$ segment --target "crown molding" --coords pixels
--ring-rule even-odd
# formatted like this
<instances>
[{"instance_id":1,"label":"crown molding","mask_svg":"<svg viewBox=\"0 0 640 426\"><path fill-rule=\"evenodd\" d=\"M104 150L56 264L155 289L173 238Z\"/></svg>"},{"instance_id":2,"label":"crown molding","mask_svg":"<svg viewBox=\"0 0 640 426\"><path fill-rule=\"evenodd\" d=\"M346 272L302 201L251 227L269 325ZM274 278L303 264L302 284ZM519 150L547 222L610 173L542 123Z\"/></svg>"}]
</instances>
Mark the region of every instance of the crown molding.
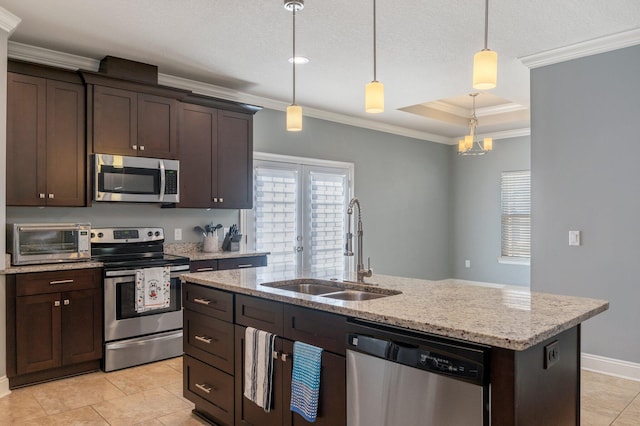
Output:
<instances>
[{"instance_id":1,"label":"crown molding","mask_svg":"<svg viewBox=\"0 0 640 426\"><path fill-rule=\"evenodd\" d=\"M0 6L0 28L8 34L10 35L17 27L21 23L21 18L13 14Z\"/></svg>"},{"instance_id":2,"label":"crown molding","mask_svg":"<svg viewBox=\"0 0 640 426\"><path fill-rule=\"evenodd\" d=\"M15 42L9 40L8 47L8 58L15 59L72 70L77 70L79 69L91 71L98 71L100 61L98 60L43 48Z\"/></svg>"},{"instance_id":3,"label":"crown molding","mask_svg":"<svg viewBox=\"0 0 640 426\"><path fill-rule=\"evenodd\" d=\"M528 109L527 107L522 105L511 102L487 107L476 108L476 116L479 117L497 115L519 111ZM470 118L473 110L453 105L443 101L433 101L422 105L428 108L432 108L447 113L463 118Z\"/></svg>"},{"instance_id":4,"label":"crown molding","mask_svg":"<svg viewBox=\"0 0 640 426\"><path fill-rule=\"evenodd\" d=\"M514 129L491 133L479 134L475 135L477 139L482 139L486 137L490 137L496 140L506 139L525 136L530 136L531 132L531 128L522 128L520 129ZM448 142L449 145L457 145L460 138L464 138L464 135L454 138L450 138Z\"/></svg>"},{"instance_id":5,"label":"crown molding","mask_svg":"<svg viewBox=\"0 0 640 426\"><path fill-rule=\"evenodd\" d=\"M547 51L525 56L518 58L524 65L531 69L592 55L606 52L640 44L640 28L635 29L594 39Z\"/></svg>"}]
</instances>

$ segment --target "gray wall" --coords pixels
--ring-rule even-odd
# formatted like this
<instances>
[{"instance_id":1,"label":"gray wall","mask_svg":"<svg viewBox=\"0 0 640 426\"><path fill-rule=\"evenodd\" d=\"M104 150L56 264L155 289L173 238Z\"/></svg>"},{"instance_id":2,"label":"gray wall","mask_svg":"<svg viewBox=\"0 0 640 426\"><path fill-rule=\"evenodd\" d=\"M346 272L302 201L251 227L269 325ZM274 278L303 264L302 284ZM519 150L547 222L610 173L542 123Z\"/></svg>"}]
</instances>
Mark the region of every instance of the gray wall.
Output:
<instances>
[{"instance_id":1,"label":"gray wall","mask_svg":"<svg viewBox=\"0 0 640 426\"><path fill-rule=\"evenodd\" d=\"M370 256L372 267L376 273L433 279L450 278L449 258L450 246L449 223L450 219L448 184L450 176L449 146L389 134L311 118L304 116L303 131L294 133L285 131L285 113L269 110L262 110L256 114L254 124L254 151L349 162L355 163L355 194L361 201L363 210L364 244L364 256Z\"/></svg>"},{"instance_id":2,"label":"gray wall","mask_svg":"<svg viewBox=\"0 0 640 426\"><path fill-rule=\"evenodd\" d=\"M499 264L497 260L501 253L501 200L500 179L502 171L526 170L530 169L530 138L527 136L494 141L494 150L483 156L460 156L456 154L457 147L452 147L452 205L451 209L452 221L452 277L460 279L496 283L522 285L528 286L530 281L530 266ZM465 260L470 260L471 268L465 268Z\"/></svg>"},{"instance_id":3,"label":"gray wall","mask_svg":"<svg viewBox=\"0 0 640 426\"><path fill-rule=\"evenodd\" d=\"M638 186L640 179L640 142L638 127L640 116L640 45L536 69L531 74L532 145L533 253L531 286L533 290L606 299L610 301L611 310L583 324L583 352L640 363L640 341L637 330L640 319L640 288L638 274L638 261L640 257L640 200ZM568 230L582 230L583 246L568 247Z\"/></svg>"}]
</instances>

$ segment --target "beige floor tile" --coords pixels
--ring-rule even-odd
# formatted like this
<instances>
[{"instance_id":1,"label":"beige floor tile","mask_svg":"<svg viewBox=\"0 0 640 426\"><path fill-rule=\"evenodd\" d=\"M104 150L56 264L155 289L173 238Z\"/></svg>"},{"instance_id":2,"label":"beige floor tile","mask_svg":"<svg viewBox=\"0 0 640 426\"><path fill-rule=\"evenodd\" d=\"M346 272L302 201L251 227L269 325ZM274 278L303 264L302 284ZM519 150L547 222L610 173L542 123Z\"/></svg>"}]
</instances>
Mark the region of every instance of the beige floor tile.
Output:
<instances>
[{"instance_id":1,"label":"beige floor tile","mask_svg":"<svg viewBox=\"0 0 640 426\"><path fill-rule=\"evenodd\" d=\"M183 372L183 358L181 357L176 357L178 358L173 358L162 362L164 363L170 367L181 373Z\"/></svg>"},{"instance_id":2,"label":"beige floor tile","mask_svg":"<svg viewBox=\"0 0 640 426\"><path fill-rule=\"evenodd\" d=\"M8 395L0 399L0 425L6 425L15 423L16 421L34 419L46 416L46 412L44 410L33 396L31 387L13 391Z\"/></svg>"},{"instance_id":3,"label":"beige floor tile","mask_svg":"<svg viewBox=\"0 0 640 426\"><path fill-rule=\"evenodd\" d=\"M93 408L113 426L139 424L177 411L183 409L189 408L189 404L162 388L147 390L134 394L93 405Z\"/></svg>"},{"instance_id":4,"label":"beige floor tile","mask_svg":"<svg viewBox=\"0 0 640 426\"><path fill-rule=\"evenodd\" d=\"M582 377L581 389L581 426L607 426L613 423L616 418L636 397L640 392L640 382L636 382L615 377L586 371L582 371Z\"/></svg>"},{"instance_id":5,"label":"beige floor tile","mask_svg":"<svg viewBox=\"0 0 640 426\"><path fill-rule=\"evenodd\" d=\"M612 426L636 426L640 425L640 396L638 396L625 409L615 421Z\"/></svg>"},{"instance_id":6,"label":"beige floor tile","mask_svg":"<svg viewBox=\"0 0 640 426\"><path fill-rule=\"evenodd\" d=\"M109 381L126 394L129 395L143 391L168 385L177 382L182 381L182 374L164 363L154 363L132 368L106 373L106 377Z\"/></svg>"},{"instance_id":7,"label":"beige floor tile","mask_svg":"<svg viewBox=\"0 0 640 426\"><path fill-rule=\"evenodd\" d=\"M94 373L51 382L34 387L32 394L44 409L48 415L59 413L90 405L104 401L125 396L123 392L106 379L105 373Z\"/></svg>"},{"instance_id":8,"label":"beige floor tile","mask_svg":"<svg viewBox=\"0 0 640 426\"><path fill-rule=\"evenodd\" d=\"M47 416L32 420L20 421L13 424L16 426L46 426L50 425L61 426L110 426L95 410L88 406L72 410Z\"/></svg>"},{"instance_id":9,"label":"beige floor tile","mask_svg":"<svg viewBox=\"0 0 640 426\"><path fill-rule=\"evenodd\" d=\"M198 417L192 413L192 409L185 409L169 414L158 419L163 425L168 426L200 426L209 424Z\"/></svg>"}]
</instances>

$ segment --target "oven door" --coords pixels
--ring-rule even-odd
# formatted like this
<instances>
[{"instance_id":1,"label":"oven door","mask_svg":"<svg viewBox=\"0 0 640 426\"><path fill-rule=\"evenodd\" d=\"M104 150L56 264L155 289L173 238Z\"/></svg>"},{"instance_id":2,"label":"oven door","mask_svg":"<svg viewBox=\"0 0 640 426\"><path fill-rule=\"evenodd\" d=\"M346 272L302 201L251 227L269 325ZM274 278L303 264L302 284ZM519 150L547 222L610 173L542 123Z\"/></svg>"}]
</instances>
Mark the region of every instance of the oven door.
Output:
<instances>
[{"instance_id":1,"label":"oven door","mask_svg":"<svg viewBox=\"0 0 640 426\"><path fill-rule=\"evenodd\" d=\"M183 328L182 327L182 315L181 284L179 275L190 269L188 265L171 267L170 286L170 304L168 308L151 310L143 312L135 312L135 270L129 270L105 271L104 290L105 342Z\"/></svg>"}]
</instances>

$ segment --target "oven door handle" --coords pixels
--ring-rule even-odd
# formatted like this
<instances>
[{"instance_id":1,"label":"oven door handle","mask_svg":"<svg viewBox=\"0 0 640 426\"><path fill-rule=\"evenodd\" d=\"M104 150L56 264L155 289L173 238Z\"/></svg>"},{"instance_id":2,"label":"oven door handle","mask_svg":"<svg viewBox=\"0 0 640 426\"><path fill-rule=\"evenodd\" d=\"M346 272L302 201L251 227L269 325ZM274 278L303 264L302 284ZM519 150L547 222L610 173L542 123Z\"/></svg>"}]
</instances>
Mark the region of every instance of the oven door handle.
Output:
<instances>
[{"instance_id":1,"label":"oven door handle","mask_svg":"<svg viewBox=\"0 0 640 426\"><path fill-rule=\"evenodd\" d=\"M131 276L135 276L137 270L117 270L113 271L107 271L105 274L106 277L118 277ZM180 271L189 271L189 265L180 265L171 267L171 278L175 278L179 276L182 272Z\"/></svg>"}]
</instances>

